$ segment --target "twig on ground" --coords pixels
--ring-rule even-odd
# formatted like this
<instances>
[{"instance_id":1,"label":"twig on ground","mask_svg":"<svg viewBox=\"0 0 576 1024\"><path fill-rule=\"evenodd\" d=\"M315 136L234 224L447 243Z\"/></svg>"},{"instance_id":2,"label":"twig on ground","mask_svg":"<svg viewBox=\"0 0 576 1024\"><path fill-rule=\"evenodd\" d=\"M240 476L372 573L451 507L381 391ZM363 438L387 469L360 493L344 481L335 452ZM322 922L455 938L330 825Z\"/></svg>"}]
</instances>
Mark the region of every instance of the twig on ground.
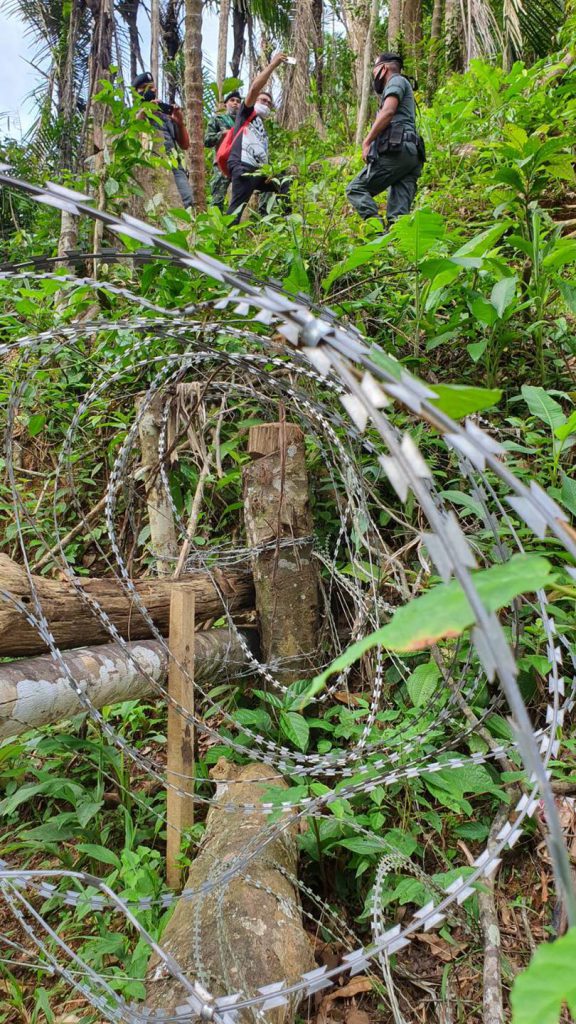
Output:
<instances>
[{"instance_id":1,"label":"twig on ground","mask_svg":"<svg viewBox=\"0 0 576 1024\"><path fill-rule=\"evenodd\" d=\"M482 879L482 889L478 889L479 923L484 942L483 997L483 1024L504 1024L504 1016L500 949L501 943L497 909L494 894L495 876ZM498 811L491 826L487 842L487 849L492 856L496 848L498 834L508 819L508 805L503 805ZM472 863L473 859L463 842L458 843Z\"/></svg>"}]
</instances>

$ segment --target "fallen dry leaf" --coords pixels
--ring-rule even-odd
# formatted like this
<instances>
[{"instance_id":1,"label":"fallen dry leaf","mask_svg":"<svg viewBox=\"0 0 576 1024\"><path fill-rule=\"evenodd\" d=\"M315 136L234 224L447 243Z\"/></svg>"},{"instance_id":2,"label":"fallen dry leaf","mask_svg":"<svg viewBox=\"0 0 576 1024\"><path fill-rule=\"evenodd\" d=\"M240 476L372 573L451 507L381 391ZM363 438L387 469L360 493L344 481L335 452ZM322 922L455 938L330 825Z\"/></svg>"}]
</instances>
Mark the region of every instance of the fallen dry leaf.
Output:
<instances>
[{"instance_id":1,"label":"fallen dry leaf","mask_svg":"<svg viewBox=\"0 0 576 1024\"><path fill-rule=\"evenodd\" d=\"M336 990L323 998L318 1011L317 1018L317 1024L327 1024L330 1008L333 1002L339 999L351 998L361 993L371 991L372 987L372 983L368 978L360 976L351 980L348 984ZM357 1020L356 1024L363 1024Z\"/></svg>"},{"instance_id":2,"label":"fallen dry leaf","mask_svg":"<svg viewBox=\"0 0 576 1024\"><path fill-rule=\"evenodd\" d=\"M450 962L458 957L463 950L467 947L467 943L458 943L451 945L439 936L433 934L423 933L416 933L414 938L428 945L432 954L436 956L445 963Z\"/></svg>"},{"instance_id":3,"label":"fallen dry leaf","mask_svg":"<svg viewBox=\"0 0 576 1024\"><path fill-rule=\"evenodd\" d=\"M370 979L361 976L351 980L347 985L337 989L325 998L331 1001L338 998L350 998L364 992L372 990L372 983Z\"/></svg>"},{"instance_id":4,"label":"fallen dry leaf","mask_svg":"<svg viewBox=\"0 0 576 1024\"><path fill-rule=\"evenodd\" d=\"M365 1011L353 1006L351 1006L347 1012L345 1018L346 1024L370 1024L370 1015Z\"/></svg>"}]
</instances>

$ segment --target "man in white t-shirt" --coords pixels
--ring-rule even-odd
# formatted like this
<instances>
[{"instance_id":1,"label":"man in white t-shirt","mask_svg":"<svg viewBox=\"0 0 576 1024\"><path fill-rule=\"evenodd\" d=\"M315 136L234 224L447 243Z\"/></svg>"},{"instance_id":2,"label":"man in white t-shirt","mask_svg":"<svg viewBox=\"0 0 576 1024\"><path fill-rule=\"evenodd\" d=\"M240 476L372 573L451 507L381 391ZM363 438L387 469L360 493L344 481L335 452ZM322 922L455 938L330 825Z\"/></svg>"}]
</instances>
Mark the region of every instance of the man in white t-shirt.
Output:
<instances>
[{"instance_id":1,"label":"man in white t-shirt","mask_svg":"<svg viewBox=\"0 0 576 1024\"><path fill-rule=\"evenodd\" d=\"M251 83L245 100L241 105L236 117L234 140L228 161L232 184L232 196L227 214L237 214L235 222L239 222L244 207L254 192L273 192L287 195L290 183L279 184L258 170L269 162L268 137L264 123L266 118L271 115L273 103L272 94L264 88L272 74L287 58L282 52L274 57L269 65Z\"/></svg>"}]
</instances>

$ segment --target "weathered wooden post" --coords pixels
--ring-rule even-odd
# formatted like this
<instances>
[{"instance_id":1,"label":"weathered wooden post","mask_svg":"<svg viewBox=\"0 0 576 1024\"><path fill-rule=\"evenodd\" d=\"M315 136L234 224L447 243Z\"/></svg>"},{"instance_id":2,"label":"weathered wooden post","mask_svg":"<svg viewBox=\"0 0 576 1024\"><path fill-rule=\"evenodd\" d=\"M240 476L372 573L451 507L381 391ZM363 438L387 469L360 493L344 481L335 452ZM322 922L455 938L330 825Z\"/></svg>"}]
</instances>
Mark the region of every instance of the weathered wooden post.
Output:
<instances>
[{"instance_id":1,"label":"weathered wooden post","mask_svg":"<svg viewBox=\"0 0 576 1024\"><path fill-rule=\"evenodd\" d=\"M174 518L170 498L166 491L159 469L159 445L164 398L162 392L157 392L144 408L145 396L138 396L136 400L136 410L139 417L138 426L141 450L142 464L145 469L145 482L150 530L151 546L155 556L158 576L170 576L173 572L178 550Z\"/></svg>"},{"instance_id":2,"label":"weathered wooden post","mask_svg":"<svg viewBox=\"0 0 576 1024\"><path fill-rule=\"evenodd\" d=\"M303 433L297 425L283 421L250 428L248 448L253 460L244 469L245 526L249 545L255 549L252 558L256 609L259 616L262 653L277 678L286 683L311 674L317 659L317 639L319 616L318 577L312 554L312 518L310 508Z\"/></svg>"},{"instance_id":3,"label":"weathered wooden post","mask_svg":"<svg viewBox=\"0 0 576 1024\"><path fill-rule=\"evenodd\" d=\"M167 829L166 870L167 882L174 889L181 888L181 870L177 862L183 830L192 825L194 820L194 746L195 734L193 723L169 703L167 733ZM168 690L170 698L179 704L187 715L194 715L194 654L195 600L193 591L185 584L175 584L171 596L170 614Z\"/></svg>"}]
</instances>

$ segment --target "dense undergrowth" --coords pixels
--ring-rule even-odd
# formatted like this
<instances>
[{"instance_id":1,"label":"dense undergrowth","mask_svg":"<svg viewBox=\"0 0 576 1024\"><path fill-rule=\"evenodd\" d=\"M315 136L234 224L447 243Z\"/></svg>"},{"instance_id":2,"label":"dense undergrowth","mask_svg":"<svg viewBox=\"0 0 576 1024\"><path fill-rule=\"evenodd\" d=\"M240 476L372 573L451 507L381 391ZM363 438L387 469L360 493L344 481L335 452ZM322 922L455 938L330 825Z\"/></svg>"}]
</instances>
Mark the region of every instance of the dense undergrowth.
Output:
<instances>
[{"instance_id":1,"label":"dense undergrowth","mask_svg":"<svg viewBox=\"0 0 576 1024\"><path fill-rule=\"evenodd\" d=\"M467 74L450 78L420 115L429 155L415 211L382 237L378 225L360 223L345 204L344 183L357 169L358 157L336 123L321 141L309 128L295 140L274 130L275 172L295 164L294 213L287 218L272 207L269 214L232 228L215 208L197 217L177 212L164 224L177 244L200 249L328 306L424 379L437 385L468 385L453 413L479 412L508 452L517 473L538 482L576 516L573 443L576 436L576 240L564 226L576 204L572 145L576 121L573 75L547 82L545 66L515 64L509 74L478 60ZM163 891L164 795L81 715L71 723L0 744L2 856L23 866L60 866L103 874L124 899L157 896ZM507 788L518 779L519 760L504 767L494 762L404 781L353 800L336 800L328 814L301 834L304 879L365 936L374 869L383 849L373 832L422 867L421 875L392 871L385 886L385 911L395 921L462 872L462 849L479 850ZM98 500L131 420L131 398L150 384L153 360L179 349L176 338L150 338L135 377L131 361L134 334L112 328L61 354L57 366L45 363L41 390L24 394L23 411L15 428L29 480L23 538L32 561L54 542L52 499L64 528L70 490L49 491L64 430L92 379L92 367L126 358L127 374L85 414L73 475L87 511ZM78 284L65 293L53 281L2 282L1 341L61 328L77 317L122 319L128 303L106 291L106 282L120 283L171 309L220 297L219 285L168 265L109 264L101 269L102 290L96 293ZM236 757L225 741L231 737L251 745L243 726L302 751L326 752L357 741L369 707L369 680L358 670L349 694L318 711L303 708L297 690L283 698L229 685L210 694L232 717L220 727L221 744L203 747L197 771L205 778L220 754ZM378 715L369 738L399 745L429 727L431 749L443 743L437 716L449 697L438 692L439 670L427 653L408 657L406 680L391 661L385 668L386 709ZM58 906L60 927L73 947L125 997L141 998L148 948L117 928L112 914ZM210 482L196 542L216 544L240 533L241 477L247 426L262 415L256 400L247 398L224 424L220 438L223 476ZM438 992L451 991L456 1021L479 1020L477 906L474 898L440 933L442 954L430 968ZM417 507L399 505L375 458L359 447L357 457L373 491L372 509L391 549L408 548L402 564L409 591L416 593L430 585L410 543L419 527ZM548 868L536 863L537 838L530 831L502 871L501 896L539 940L553 927L545 898L533 885ZM53 211L33 209L22 196L2 197L3 255L14 262L54 251L59 223ZM35 980L6 964L0 991L0 1020L53 1024L63 993L40 969ZM166 720L159 705L128 702L105 713L118 732L139 750L164 756ZM477 510L460 491L457 471L431 431L412 431L466 532L478 531ZM539 725L548 663L542 623L533 620L522 630L521 687ZM308 452L319 546L332 541L341 527L332 489L322 475L321 455L310 440ZM109 207L120 209L135 151L136 127L128 121L105 170ZM485 737L472 731L462 743L464 752L488 751L487 740L511 737L505 706L485 716L490 696L484 687L472 689L470 712L484 721ZM66 546L65 555L79 575L106 573L107 550L98 551L93 533L88 544L81 534ZM145 524L129 522L120 540L133 575L145 574L151 563ZM575 585L559 573L550 600L557 626L571 636ZM170 479L177 509L188 513L199 470L183 460ZM505 945L505 988L529 957L525 934ZM18 537L6 488L0 494L5 552L18 559ZM554 769L559 778L572 779L576 749L566 740ZM415 963L399 958L411 1000L419 1002ZM158 936L168 915L159 909L142 912L142 921ZM470 672L468 645L454 645L455 674ZM38 173L29 157L14 147L9 154L24 176ZM213 343L240 351L246 344L225 328ZM203 831L201 819L192 830L182 858L190 858ZM294 779L292 797L319 794L323 782L304 787ZM481 532L474 537L480 557L494 541ZM531 546L555 559L554 541ZM10 386L10 359L3 366L5 394ZM55 899L41 908L48 918L57 911ZM82 247L90 248L89 226L83 225ZM0 925L10 939L17 931L5 920ZM82 1006L79 1020L97 1020Z\"/></svg>"}]
</instances>

